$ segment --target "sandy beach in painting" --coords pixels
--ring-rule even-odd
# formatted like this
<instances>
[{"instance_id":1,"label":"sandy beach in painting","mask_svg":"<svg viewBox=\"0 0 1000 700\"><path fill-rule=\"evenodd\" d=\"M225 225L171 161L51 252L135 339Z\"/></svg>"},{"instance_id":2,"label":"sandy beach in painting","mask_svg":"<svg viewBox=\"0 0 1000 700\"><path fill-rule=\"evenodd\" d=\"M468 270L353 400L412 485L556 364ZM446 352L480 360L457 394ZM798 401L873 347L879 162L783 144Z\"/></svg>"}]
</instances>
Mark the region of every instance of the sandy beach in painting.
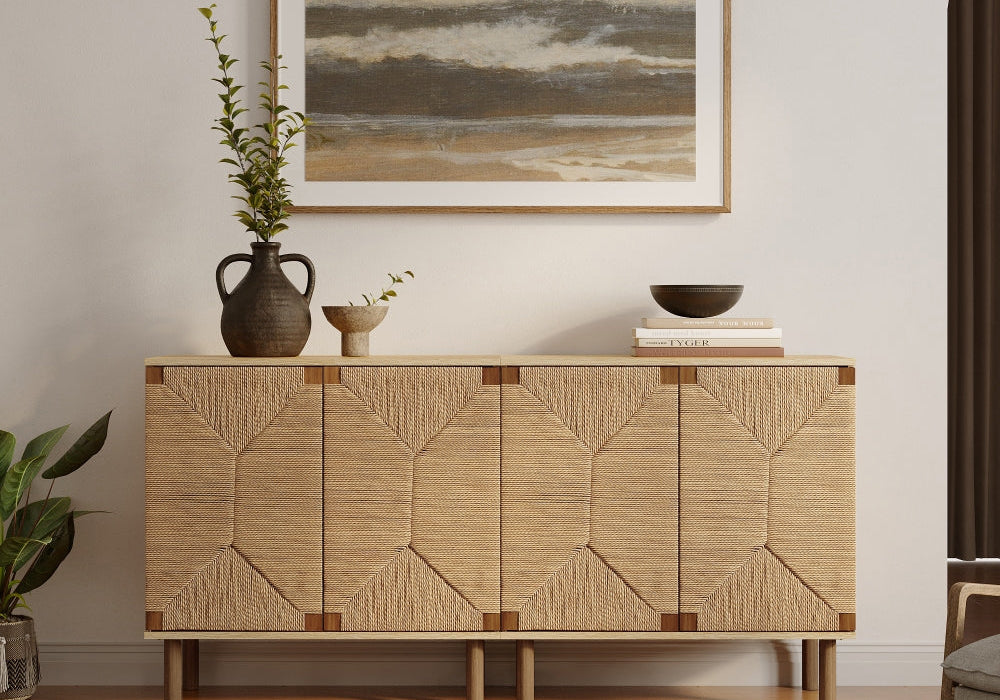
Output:
<instances>
[{"instance_id":1,"label":"sandy beach in painting","mask_svg":"<svg viewBox=\"0 0 1000 700\"><path fill-rule=\"evenodd\" d=\"M306 177L310 180L473 181L683 181L693 179L695 134L691 117L642 119L558 117L484 119L413 119L346 118L335 124L314 124L310 128Z\"/></svg>"},{"instance_id":2,"label":"sandy beach in painting","mask_svg":"<svg viewBox=\"0 0 1000 700\"><path fill-rule=\"evenodd\" d=\"M559 0L306 0L306 110L313 122L306 132L306 179L316 181L691 181L695 179L694 0Z\"/></svg>"}]
</instances>

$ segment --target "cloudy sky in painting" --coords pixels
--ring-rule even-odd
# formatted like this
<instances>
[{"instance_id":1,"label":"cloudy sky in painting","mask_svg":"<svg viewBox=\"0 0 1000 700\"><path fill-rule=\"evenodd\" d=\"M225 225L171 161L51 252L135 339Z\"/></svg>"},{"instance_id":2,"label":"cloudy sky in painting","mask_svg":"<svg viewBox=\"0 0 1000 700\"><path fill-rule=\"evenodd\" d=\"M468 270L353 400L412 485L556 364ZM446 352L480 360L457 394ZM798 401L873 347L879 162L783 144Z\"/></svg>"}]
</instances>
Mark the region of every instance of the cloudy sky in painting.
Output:
<instances>
[{"instance_id":1,"label":"cloudy sky in painting","mask_svg":"<svg viewBox=\"0 0 1000 700\"><path fill-rule=\"evenodd\" d=\"M694 68L694 59L641 55L629 46L613 46L601 44L601 39L613 30L609 27L599 29L577 41L567 43L554 39L559 28L523 17L496 24L469 23L446 27L413 29L396 31L377 26L363 36L338 36L307 39L306 45L307 59L316 64L326 61L353 61L361 63L376 63L387 59L406 60L422 57L432 61L463 63L477 69L509 69L539 72L590 64L608 64L622 62L636 62L645 68L690 70Z\"/></svg>"},{"instance_id":2,"label":"cloudy sky in painting","mask_svg":"<svg viewBox=\"0 0 1000 700\"><path fill-rule=\"evenodd\" d=\"M307 111L316 114L387 114L464 117L566 114L694 115L694 3L688 0L307 0L306 43Z\"/></svg>"}]
</instances>

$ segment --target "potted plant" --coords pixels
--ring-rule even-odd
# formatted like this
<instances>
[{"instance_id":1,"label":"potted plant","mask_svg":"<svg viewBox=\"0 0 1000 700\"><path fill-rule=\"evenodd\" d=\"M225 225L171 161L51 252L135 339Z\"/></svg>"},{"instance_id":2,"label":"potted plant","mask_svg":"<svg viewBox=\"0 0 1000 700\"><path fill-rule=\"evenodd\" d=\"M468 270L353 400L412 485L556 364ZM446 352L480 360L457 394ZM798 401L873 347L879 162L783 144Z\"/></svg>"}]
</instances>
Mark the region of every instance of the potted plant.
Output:
<instances>
[{"instance_id":1,"label":"potted plant","mask_svg":"<svg viewBox=\"0 0 1000 700\"><path fill-rule=\"evenodd\" d=\"M0 430L0 521L3 538L0 544L0 680L0 700L30 699L40 678L33 618L16 614L19 608L29 609L24 596L47 582L73 547L76 519L93 511L72 510L71 498L52 496L54 481L75 471L101 450L105 442L111 413L109 412L92 425L63 455L43 472L44 463L69 426L63 426L46 432L27 443L18 461L14 462L16 439L11 433ZM30 501L31 485L39 475L50 483L43 499Z\"/></svg>"},{"instance_id":2,"label":"potted plant","mask_svg":"<svg viewBox=\"0 0 1000 700\"><path fill-rule=\"evenodd\" d=\"M341 351L343 356L369 356L369 334L387 315L388 305L380 305L379 301L387 303L398 294L394 287L404 283L404 275L414 278L414 273L408 270L399 274L388 273L391 283L379 293L362 294L364 305L357 305L349 301L349 306L322 306L324 313L329 322L341 332Z\"/></svg>"},{"instance_id":3,"label":"potted plant","mask_svg":"<svg viewBox=\"0 0 1000 700\"><path fill-rule=\"evenodd\" d=\"M233 168L227 178L243 190L233 197L243 203L234 215L257 239L251 244L252 254L238 253L225 257L217 267L216 280L223 307L220 329L227 347L233 356L297 356L307 341L311 327L310 303L315 281L315 270L310 260L301 254L279 255L280 244L272 239L287 228L285 221L290 215L290 184L281 174L287 163L285 153L295 145L294 140L304 129L307 121L302 113L292 111L280 102L280 92L288 88L280 83L281 66L268 61L260 62L269 79L258 83L263 89L259 96L259 106L266 117L264 121L247 126L240 125L242 115L248 112L238 94L245 88L236 83L229 71L238 60L223 52L224 37L217 32L217 22L213 17L213 6L198 8L209 24L210 35L207 39L215 48L220 76L212 79L221 86L222 116L216 119L212 128L223 135L221 142L232 154L219 160ZM306 266L308 275L305 293L299 292L282 271L281 263L299 262ZM236 261L251 263L248 272L230 293L225 287L224 270Z\"/></svg>"}]
</instances>

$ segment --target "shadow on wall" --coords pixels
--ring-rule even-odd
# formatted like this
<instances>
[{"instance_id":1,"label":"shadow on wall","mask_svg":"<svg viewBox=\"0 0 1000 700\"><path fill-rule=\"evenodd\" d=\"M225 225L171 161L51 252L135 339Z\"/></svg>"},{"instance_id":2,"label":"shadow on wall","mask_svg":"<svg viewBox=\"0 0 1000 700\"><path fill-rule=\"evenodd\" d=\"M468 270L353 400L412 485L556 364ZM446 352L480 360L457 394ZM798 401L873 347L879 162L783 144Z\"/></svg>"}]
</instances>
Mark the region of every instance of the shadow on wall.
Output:
<instances>
[{"instance_id":1,"label":"shadow on wall","mask_svg":"<svg viewBox=\"0 0 1000 700\"><path fill-rule=\"evenodd\" d=\"M777 685L781 687L793 687L798 684L795 675L795 669L791 651L788 645L782 642L777 641L769 642L775 655L775 659L777 670Z\"/></svg>"},{"instance_id":2,"label":"shadow on wall","mask_svg":"<svg viewBox=\"0 0 1000 700\"><path fill-rule=\"evenodd\" d=\"M639 325L643 317L650 315L651 311L648 306L632 306L612 315L603 317L582 325L562 330L524 346L519 352L525 354L597 354L626 355L631 353L632 337L631 330Z\"/></svg>"}]
</instances>

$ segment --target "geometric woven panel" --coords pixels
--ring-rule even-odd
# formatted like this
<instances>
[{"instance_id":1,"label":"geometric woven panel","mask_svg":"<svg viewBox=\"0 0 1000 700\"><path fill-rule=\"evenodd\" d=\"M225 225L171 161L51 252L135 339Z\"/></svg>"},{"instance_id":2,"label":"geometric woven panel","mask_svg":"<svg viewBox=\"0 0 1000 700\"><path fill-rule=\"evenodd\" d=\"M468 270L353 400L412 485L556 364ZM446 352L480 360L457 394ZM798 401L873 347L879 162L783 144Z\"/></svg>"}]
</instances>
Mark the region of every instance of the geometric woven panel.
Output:
<instances>
[{"instance_id":1,"label":"geometric woven panel","mask_svg":"<svg viewBox=\"0 0 1000 700\"><path fill-rule=\"evenodd\" d=\"M163 611L164 629L187 630L283 631L304 629L304 614L283 597L234 547L224 547L208 566L202 569L167 605Z\"/></svg>"},{"instance_id":2,"label":"geometric woven panel","mask_svg":"<svg viewBox=\"0 0 1000 700\"><path fill-rule=\"evenodd\" d=\"M543 586L535 592L519 612L519 628L535 630L575 630L581 628L581 621L585 621L585 628L589 630L623 631L630 630L656 630L660 628L660 614L646 603L589 547L582 547L576 551L568 562L549 578Z\"/></svg>"},{"instance_id":3,"label":"geometric woven panel","mask_svg":"<svg viewBox=\"0 0 1000 700\"><path fill-rule=\"evenodd\" d=\"M500 613L500 393L497 385L482 385L482 367L341 367L339 384L324 385L325 516L324 521L324 613L340 613L342 630L483 630L483 613Z\"/></svg>"},{"instance_id":4,"label":"geometric woven panel","mask_svg":"<svg viewBox=\"0 0 1000 700\"><path fill-rule=\"evenodd\" d=\"M698 367L698 384L724 406L746 429L748 433L763 444L768 454L772 454L823 404L838 385L838 369L833 367Z\"/></svg>"},{"instance_id":5,"label":"geometric woven panel","mask_svg":"<svg viewBox=\"0 0 1000 700\"><path fill-rule=\"evenodd\" d=\"M712 593L698 614L698 629L709 631L737 630L744 631L818 631L839 629L839 615L799 579L766 546L757 549L741 567L729 575Z\"/></svg>"},{"instance_id":6,"label":"geometric woven panel","mask_svg":"<svg viewBox=\"0 0 1000 700\"><path fill-rule=\"evenodd\" d=\"M839 630L838 614L855 612L854 449L854 385L839 386L836 367L698 367L696 384L680 385L680 612L698 614L698 629L779 631Z\"/></svg>"},{"instance_id":7,"label":"geometric woven panel","mask_svg":"<svg viewBox=\"0 0 1000 700\"><path fill-rule=\"evenodd\" d=\"M170 367L164 369L164 384L183 400L229 445L238 453L244 450L252 438L261 432L287 403L291 395L303 386L303 368L234 367L230 368L196 367Z\"/></svg>"},{"instance_id":8,"label":"geometric woven panel","mask_svg":"<svg viewBox=\"0 0 1000 700\"><path fill-rule=\"evenodd\" d=\"M359 367L341 369L341 383L358 397L415 453L420 451L431 437L439 432L451 419L457 410L468 402L481 385L482 369L477 367Z\"/></svg>"},{"instance_id":9,"label":"geometric woven panel","mask_svg":"<svg viewBox=\"0 0 1000 700\"><path fill-rule=\"evenodd\" d=\"M416 631L433 630L483 630L483 614L465 599L409 547L404 547L357 591L343 610L341 621L342 630Z\"/></svg>"},{"instance_id":10,"label":"geometric woven panel","mask_svg":"<svg viewBox=\"0 0 1000 700\"><path fill-rule=\"evenodd\" d=\"M304 629L304 614L322 611L322 387L303 383L303 368L247 368L165 367L162 384L146 385L146 610L164 612L164 629ZM212 613L202 605L214 585L218 607Z\"/></svg>"},{"instance_id":11,"label":"geometric woven panel","mask_svg":"<svg viewBox=\"0 0 1000 700\"><path fill-rule=\"evenodd\" d=\"M660 369L655 367L521 367L519 384L503 384L501 403L502 474L501 478L502 534L501 608L519 614L519 629L621 630L660 630L660 614L677 613L677 384L660 384Z\"/></svg>"},{"instance_id":12,"label":"geometric woven panel","mask_svg":"<svg viewBox=\"0 0 1000 700\"><path fill-rule=\"evenodd\" d=\"M520 383L526 390L537 398L575 435L586 445L592 454L600 450L609 439L619 431L627 420L634 415L650 393L660 384L659 371L654 368L610 367L578 367L574 368L542 367L523 367L520 371Z\"/></svg>"},{"instance_id":13,"label":"geometric woven panel","mask_svg":"<svg viewBox=\"0 0 1000 700\"><path fill-rule=\"evenodd\" d=\"M855 386L839 386L771 460L768 520L768 546L798 576L807 581L812 589L839 612L855 612L855 509L854 402ZM810 533L810 546L802 545L802 533Z\"/></svg>"},{"instance_id":14,"label":"geometric woven panel","mask_svg":"<svg viewBox=\"0 0 1000 700\"><path fill-rule=\"evenodd\" d=\"M413 455L408 446L355 395L342 385L324 385L324 494L324 612L342 612L354 594L401 550L409 544L410 534Z\"/></svg>"}]
</instances>

